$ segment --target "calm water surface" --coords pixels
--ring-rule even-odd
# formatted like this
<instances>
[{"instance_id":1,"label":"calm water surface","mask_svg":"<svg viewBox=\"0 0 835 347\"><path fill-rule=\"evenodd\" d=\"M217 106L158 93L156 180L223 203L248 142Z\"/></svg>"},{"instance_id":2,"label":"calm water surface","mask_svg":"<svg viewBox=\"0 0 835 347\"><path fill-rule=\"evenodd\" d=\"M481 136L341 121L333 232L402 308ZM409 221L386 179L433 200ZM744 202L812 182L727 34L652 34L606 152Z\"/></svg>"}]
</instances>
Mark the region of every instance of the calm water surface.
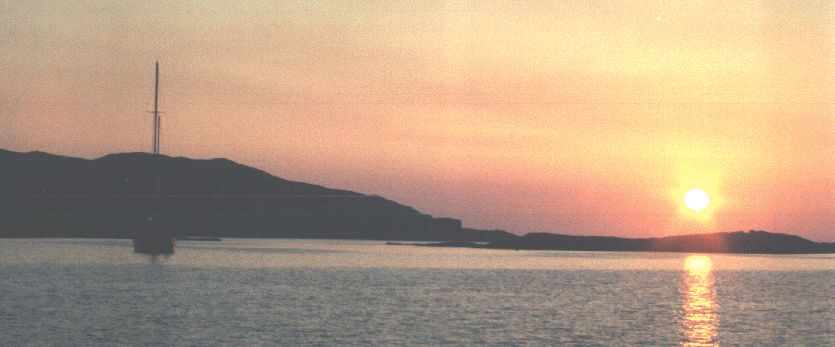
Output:
<instances>
[{"instance_id":1,"label":"calm water surface","mask_svg":"<svg viewBox=\"0 0 835 347\"><path fill-rule=\"evenodd\" d=\"M419 345L716 346L835 346L835 256L756 256L644 253L508 251L387 246L379 242L310 240L225 240L221 242L179 242L176 255L153 263L148 257L132 254L130 240L62 239L0 240L0 346L128 346Z\"/></svg>"}]
</instances>

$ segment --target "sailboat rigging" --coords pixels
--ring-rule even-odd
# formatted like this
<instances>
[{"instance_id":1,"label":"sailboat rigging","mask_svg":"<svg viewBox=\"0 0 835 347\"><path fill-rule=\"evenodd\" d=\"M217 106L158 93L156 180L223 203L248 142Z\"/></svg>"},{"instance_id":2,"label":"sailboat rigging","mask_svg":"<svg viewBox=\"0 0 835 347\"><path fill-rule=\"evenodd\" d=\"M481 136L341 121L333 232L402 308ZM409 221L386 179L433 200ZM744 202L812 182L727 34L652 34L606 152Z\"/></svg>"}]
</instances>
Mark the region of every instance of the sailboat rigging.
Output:
<instances>
[{"instance_id":1,"label":"sailboat rigging","mask_svg":"<svg viewBox=\"0 0 835 347\"><path fill-rule=\"evenodd\" d=\"M153 156L155 183L151 217L148 218L148 227L139 231L133 241L134 249L134 253L149 254L155 257L159 255L170 255L174 253L175 239L170 233L163 230L159 224L159 201L160 191L159 152L161 121L158 110L159 72L159 63L157 62L155 66L154 107L152 113L154 118L153 147Z\"/></svg>"}]
</instances>

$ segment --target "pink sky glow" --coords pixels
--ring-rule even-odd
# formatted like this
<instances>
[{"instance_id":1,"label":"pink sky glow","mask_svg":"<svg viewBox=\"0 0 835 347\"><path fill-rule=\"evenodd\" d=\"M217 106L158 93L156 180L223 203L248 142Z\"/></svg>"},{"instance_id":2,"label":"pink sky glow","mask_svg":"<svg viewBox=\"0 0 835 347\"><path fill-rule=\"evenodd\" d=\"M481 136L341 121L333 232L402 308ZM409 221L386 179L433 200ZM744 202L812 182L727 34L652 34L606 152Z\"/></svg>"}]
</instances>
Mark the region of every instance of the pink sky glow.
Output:
<instances>
[{"instance_id":1,"label":"pink sky glow","mask_svg":"<svg viewBox=\"0 0 835 347\"><path fill-rule=\"evenodd\" d=\"M0 32L5 41L0 56L0 148L93 158L116 152L151 151L153 62L161 62L162 153L193 158L227 158L286 179L382 196L435 216L460 218L466 227L507 230L519 234L535 232L636 237L757 229L793 234L819 241L835 242L835 9L830 1L572 1L520 3L512 1L223 1L111 1L11 1L0 5ZM694 213L684 206L683 194L692 189L703 189L711 199L707 209Z\"/></svg>"}]
</instances>

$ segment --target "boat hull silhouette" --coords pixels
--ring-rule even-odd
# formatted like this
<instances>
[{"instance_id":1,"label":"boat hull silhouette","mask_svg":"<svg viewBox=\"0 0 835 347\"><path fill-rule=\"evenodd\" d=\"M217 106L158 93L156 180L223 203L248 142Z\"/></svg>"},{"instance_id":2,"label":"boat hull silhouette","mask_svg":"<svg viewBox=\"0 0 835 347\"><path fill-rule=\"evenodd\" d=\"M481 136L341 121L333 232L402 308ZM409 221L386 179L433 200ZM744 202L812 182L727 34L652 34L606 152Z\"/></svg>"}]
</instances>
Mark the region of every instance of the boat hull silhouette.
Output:
<instances>
[{"instance_id":1,"label":"boat hull silhouette","mask_svg":"<svg viewBox=\"0 0 835 347\"><path fill-rule=\"evenodd\" d=\"M161 231L151 230L141 231L133 240L134 253L157 255L170 255L174 254L176 239L170 235Z\"/></svg>"}]
</instances>

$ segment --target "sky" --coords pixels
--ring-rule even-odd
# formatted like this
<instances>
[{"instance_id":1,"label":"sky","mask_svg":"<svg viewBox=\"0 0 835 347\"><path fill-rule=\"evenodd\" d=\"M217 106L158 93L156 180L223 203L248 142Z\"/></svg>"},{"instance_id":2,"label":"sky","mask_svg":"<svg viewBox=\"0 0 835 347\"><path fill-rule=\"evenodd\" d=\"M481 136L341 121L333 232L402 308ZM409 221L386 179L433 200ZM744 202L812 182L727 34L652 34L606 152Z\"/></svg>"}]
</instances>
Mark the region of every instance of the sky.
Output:
<instances>
[{"instance_id":1,"label":"sky","mask_svg":"<svg viewBox=\"0 0 835 347\"><path fill-rule=\"evenodd\" d=\"M518 234L533 232L631 237L647 237L756 229L797 235L817 241L835 242L835 5L829 1L566 1L544 2L490 1L152 1L20 1L0 3L0 148L21 152L36 151L92 159L111 153L152 151L154 62L160 62L161 153L200 159L227 158L290 180L382 196L435 216L461 219L465 227L506 230ZM692 189L702 189L710 199L707 209L696 212L686 207L683 196Z\"/></svg>"}]
</instances>

